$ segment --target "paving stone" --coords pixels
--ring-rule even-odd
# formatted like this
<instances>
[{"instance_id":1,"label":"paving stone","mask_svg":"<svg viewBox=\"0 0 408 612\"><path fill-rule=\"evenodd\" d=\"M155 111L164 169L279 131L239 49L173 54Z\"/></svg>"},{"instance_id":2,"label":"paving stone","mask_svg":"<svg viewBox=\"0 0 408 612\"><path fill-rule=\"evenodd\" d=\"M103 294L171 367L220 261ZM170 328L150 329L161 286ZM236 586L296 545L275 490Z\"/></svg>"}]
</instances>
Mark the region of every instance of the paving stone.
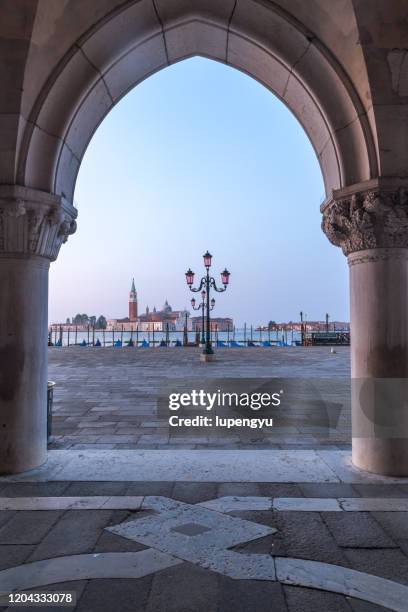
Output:
<instances>
[{"instance_id":1,"label":"paving stone","mask_svg":"<svg viewBox=\"0 0 408 612\"><path fill-rule=\"evenodd\" d=\"M228 496L214 499L200 503L201 506L226 513L235 512L259 510L272 510L272 498L268 497L256 497L247 496L243 497L233 496Z\"/></svg>"},{"instance_id":2,"label":"paving stone","mask_svg":"<svg viewBox=\"0 0 408 612\"><path fill-rule=\"evenodd\" d=\"M203 502L215 498L217 493L217 483L200 483L176 482L172 492L172 498L192 504Z\"/></svg>"},{"instance_id":3,"label":"paving stone","mask_svg":"<svg viewBox=\"0 0 408 612\"><path fill-rule=\"evenodd\" d=\"M408 497L408 488L405 488L402 486L390 484L389 485L383 484L354 484L353 487L360 495L361 497L386 498L395 498ZM352 497L352 495L340 495L337 497Z\"/></svg>"},{"instance_id":4,"label":"paving stone","mask_svg":"<svg viewBox=\"0 0 408 612\"><path fill-rule=\"evenodd\" d=\"M285 585L283 586L288 612L351 612L350 604L345 596L335 593L331 593L314 589Z\"/></svg>"},{"instance_id":5,"label":"paving stone","mask_svg":"<svg viewBox=\"0 0 408 612\"><path fill-rule=\"evenodd\" d=\"M276 483L258 483L258 487L260 492L259 495L272 498L277 497L302 497L301 486L296 484Z\"/></svg>"},{"instance_id":6,"label":"paving stone","mask_svg":"<svg viewBox=\"0 0 408 612\"><path fill-rule=\"evenodd\" d=\"M4 488L1 489L1 497L29 497L33 496L36 497L45 496L50 497L62 495L69 488L69 482L15 482L6 484Z\"/></svg>"},{"instance_id":7,"label":"paving stone","mask_svg":"<svg viewBox=\"0 0 408 612\"><path fill-rule=\"evenodd\" d=\"M328 498L273 498L273 510L284 511L303 511L326 512L340 512L341 508L337 500Z\"/></svg>"},{"instance_id":8,"label":"paving stone","mask_svg":"<svg viewBox=\"0 0 408 612\"><path fill-rule=\"evenodd\" d=\"M86 554L57 557L25 564L0 571L0 592L6 592L18 590L38 589L49 584L85 579L114 579L130 578L135 579L143 577L172 566L180 564L180 560L152 549L148 549L137 552L129 552Z\"/></svg>"},{"instance_id":9,"label":"paving stone","mask_svg":"<svg viewBox=\"0 0 408 612\"><path fill-rule=\"evenodd\" d=\"M408 539L408 514L405 512L374 512L373 515L378 522L394 541L398 542L400 540Z\"/></svg>"},{"instance_id":10,"label":"paving stone","mask_svg":"<svg viewBox=\"0 0 408 612\"><path fill-rule=\"evenodd\" d=\"M347 598L353 612L389 612L389 608L386 608L382 606L376 605L372 603L353 598Z\"/></svg>"},{"instance_id":11,"label":"paving stone","mask_svg":"<svg viewBox=\"0 0 408 612\"><path fill-rule=\"evenodd\" d=\"M153 578L150 596L145 612L216 612L218 608L217 599L218 575L212 572L188 563L184 563L181 565L167 569L156 574Z\"/></svg>"},{"instance_id":12,"label":"paving stone","mask_svg":"<svg viewBox=\"0 0 408 612\"><path fill-rule=\"evenodd\" d=\"M360 599L387 607L398 612L405 612L408 595L408 587L397 582L388 580L374 575L330 564L307 560L278 557L275 560L277 577L282 583L321 589Z\"/></svg>"},{"instance_id":13,"label":"paving stone","mask_svg":"<svg viewBox=\"0 0 408 612\"><path fill-rule=\"evenodd\" d=\"M248 553L255 554L273 554L274 535L269 535L250 542L241 544L231 549L235 551Z\"/></svg>"},{"instance_id":14,"label":"paving stone","mask_svg":"<svg viewBox=\"0 0 408 612\"><path fill-rule=\"evenodd\" d=\"M90 580L87 584L76 608L76 612L102 612L106 611L129 612L145 612L149 593L151 587L152 575L137 579L108 579L102 580L96 579Z\"/></svg>"},{"instance_id":15,"label":"paving stone","mask_svg":"<svg viewBox=\"0 0 408 612\"><path fill-rule=\"evenodd\" d=\"M137 438L133 435L123 435L108 434L104 435L98 435L98 443L111 443L115 444L122 443L137 443ZM83 435L89 436L89 432Z\"/></svg>"},{"instance_id":16,"label":"paving stone","mask_svg":"<svg viewBox=\"0 0 408 612\"><path fill-rule=\"evenodd\" d=\"M338 502L344 511L350 511L354 512L359 511L365 511L370 512L381 511L392 512L401 511L408 512L408 498L405 497L396 499L394 498L389 499L384 497L377 498L371 497L366 498L339 498Z\"/></svg>"},{"instance_id":17,"label":"paving stone","mask_svg":"<svg viewBox=\"0 0 408 612\"><path fill-rule=\"evenodd\" d=\"M158 496L171 497L174 486L174 482L159 482L161 481L153 482L139 482L127 483L126 495Z\"/></svg>"},{"instance_id":18,"label":"paving stone","mask_svg":"<svg viewBox=\"0 0 408 612\"><path fill-rule=\"evenodd\" d=\"M135 512L131 511L122 509L114 510L110 513L110 516L107 522L107 525L114 525L118 523L124 522L128 520L131 520L140 515L144 513L140 511Z\"/></svg>"},{"instance_id":19,"label":"paving stone","mask_svg":"<svg viewBox=\"0 0 408 612\"><path fill-rule=\"evenodd\" d=\"M114 443L77 443L79 444L74 444L70 447L74 450L86 450L99 448L100 449L113 449L117 447L118 445Z\"/></svg>"},{"instance_id":20,"label":"paving stone","mask_svg":"<svg viewBox=\"0 0 408 612\"><path fill-rule=\"evenodd\" d=\"M302 483L298 485L302 493L305 497L318 498L323 498L354 497L359 495L355 488L355 486L347 483ZM289 495L282 495L282 497L289 497Z\"/></svg>"},{"instance_id":21,"label":"paving stone","mask_svg":"<svg viewBox=\"0 0 408 612\"><path fill-rule=\"evenodd\" d=\"M244 511L240 510L229 513L230 516L235 516L239 518L271 527L275 527L274 514L270 510L260 511L257 510L253 511Z\"/></svg>"},{"instance_id":22,"label":"paving stone","mask_svg":"<svg viewBox=\"0 0 408 612\"><path fill-rule=\"evenodd\" d=\"M398 549L351 549L344 549L344 553L348 560L351 568L367 573L376 575L408 585L408 558Z\"/></svg>"},{"instance_id":23,"label":"paving stone","mask_svg":"<svg viewBox=\"0 0 408 612\"><path fill-rule=\"evenodd\" d=\"M260 486L256 483L250 482L227 482L219 484L217 494L215 497L238 496L260 496L262 495Z\"/></svg>"},{"instance_id":24,"label":"paving stone","mask_svg":"<svg viewBox=\"0 0 408 612\"><path fill-rule=\"evenodd\" d=\"M100 536L94 548L94 552L136 552L142 550L149 548L142 544L119 536L113 533L107 531L103 531Z\"/></svg>"},{"instance_id":25,"label":"paving stone","mask_svg":"<svg viewBox=\"0 0 408 612\"><path fill-rule=\"evenodd\" d=\"M28 545L23 544L19 545L0 545L0 570L22 564L28 557L34 549L34 545Z\"/></svg>"},{"instance_id":26,"label":"paving stone","mask_svg":"<svg viewBox=\"0 0 408 612\"><path fill-rule=\"evenodd\" d=\"M273 524L278 530L273 541L272 554L310 559L347 566L347 561L342 551L337 544L319 513L307 512L272 512ZM335 521L342 513L336 512L324 516L333 516Z\"/></svg>"},{"instance_id":27,"label":"paving stone","mask_svg":"<svg viewBox=\"0 0 408 612\"><path fill-rule=\"evenodd\" d=\"M287 608L282 586L276 582L253 581L245 580L236 581L220 575L218 590L218 612L286 612Z\"/></svg>"},{"instance_id":28,"label":"paving stone","mask_svg":"<svg viewBox=\"0 0 408 612\"><path fill-rule=\"evenodd\" d=\"M395 543L374 519L374 518L367 513L358 512L342 512L333 514L329 513L324 514L324 520L338 545L342 547L383 548L396 547ZM388 513L393 515L399 513Z\"/></svg>"},{"instance_id":29,"label":"paving stone","mask_svg":"<svg viewBox=\"0 0 408 612\"><path fill-rule=\"evenodd\" d=\"M0 510L36 510L40 511L45 510L99 510L122 509L137 510L141 507L143 500L142 496L89 496L75 497L62 496L58 497L31 497L25 498L21 497L5 498L0 498Z\"/></svg>"},{"instance_id":30,"label":"paving stone","mask_svg":"<svg viewBox=\"0 0 408 612\"><path fill-rule=\"evenodd\" d=\"M2 510L4 511L0 511L0 528L4 525L13 517L14 513L13 511L8 511Z\"/></svg>"},{"instance_id":31,"label":"paving stone","mask_svg":"<svg viewBox=\"0 0 408 612\"><path fill-rule=\"evenodd\" d=\"M40 512L32 511L21 511L15 513L11 519L0 528L0 544L38 544L45 536L62 515L62 512L54 511L44 511Z\"/></svg>"},{"instance_id":32,"label":"paving stone","mask_svg":"<svg viewBox=\"0 0 408 612\"><path fill-rule=\"evenodd\" d=\"M83 482L72 482L65 491L65 495L70 496L87 496L102 495L106 496L119 495L124 495L129 485L124 482L93 482L89 481Z\"/></svg>"},{"instance_id":33,"label":"paving stone","mask_svg":"<svg viewBox=\"0 0 408 612\"><path fill-rule=\"evenodd\" d=\"M92 551L104 528L108 523L111 516L111 511L101 511L73 510L65 513L63 517L56 523L30 557L29 562L61 556L87 553Z\"/></svg>"}]
</instances>

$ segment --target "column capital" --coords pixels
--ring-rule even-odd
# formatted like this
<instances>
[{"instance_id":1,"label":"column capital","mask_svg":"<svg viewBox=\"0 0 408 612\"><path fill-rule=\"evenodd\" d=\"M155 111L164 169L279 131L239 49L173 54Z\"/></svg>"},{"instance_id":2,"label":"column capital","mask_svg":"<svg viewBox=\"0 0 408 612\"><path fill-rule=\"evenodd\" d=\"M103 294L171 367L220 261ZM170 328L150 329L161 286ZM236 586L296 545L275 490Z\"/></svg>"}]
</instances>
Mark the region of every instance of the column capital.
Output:
<instances>
[{"instance_id":1,"label":"column capital","mask_svg":"<svg viewBox=\"0 0 408 612\"><path fill-rule=\"evenodd\" d=\"M381 248L381 249L408 248L408 182L397 179L375 179L339 190L333 191L333 196L322 205L321 210L323 216L322 223L322 229L331 243L342 248L343 252L346 256L359 251Z\"/></svg>"},{"instance_id":2,"label":"column capital","mask_svg":"<svg viewBox=\"0 0 408 612\"><path fill-rule=\"evenodd\" d=\"M0 256L22 256L40 256L53 261L57 258L61 245L67 241L68 237L76 231L76 225L77 209L59 196L44 192L16 185L0 185Z\"/></svg>"}]
</instances>

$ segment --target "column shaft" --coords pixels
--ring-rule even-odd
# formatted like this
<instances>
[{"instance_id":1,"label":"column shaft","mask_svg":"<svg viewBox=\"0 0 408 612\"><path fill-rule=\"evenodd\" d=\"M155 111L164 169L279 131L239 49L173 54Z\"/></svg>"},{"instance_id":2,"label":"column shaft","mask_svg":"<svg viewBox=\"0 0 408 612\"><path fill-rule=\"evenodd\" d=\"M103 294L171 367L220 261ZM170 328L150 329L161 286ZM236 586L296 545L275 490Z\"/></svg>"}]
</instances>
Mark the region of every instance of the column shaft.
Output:
<instances>
[{"instance_id":1,"label":"column shaft","mask_svg":"<svg viewBox=\"0 0 408 612\"><path fill-rule=\"evenodd\" d=\"M47 380L48 278L49 261L41 257L23 257L0 257L0 445L0 473L4 474L24 471L42 464L46 459L47 439L46 426Z\"/></svg>"},{"instance_id":2,"label":"column shaft","mask_svg":"<svg viewBox=\"0 0 408 612\"><path fill-rule=\"evenodd\" d=\"M380 474L398 476L408 475L408 399L407 392L408 370L408 249L381 248L362 251L349 255L350 275L351 341L353 431L352 450L354 464L363 469Z\"/></svg>"}]
</instances>

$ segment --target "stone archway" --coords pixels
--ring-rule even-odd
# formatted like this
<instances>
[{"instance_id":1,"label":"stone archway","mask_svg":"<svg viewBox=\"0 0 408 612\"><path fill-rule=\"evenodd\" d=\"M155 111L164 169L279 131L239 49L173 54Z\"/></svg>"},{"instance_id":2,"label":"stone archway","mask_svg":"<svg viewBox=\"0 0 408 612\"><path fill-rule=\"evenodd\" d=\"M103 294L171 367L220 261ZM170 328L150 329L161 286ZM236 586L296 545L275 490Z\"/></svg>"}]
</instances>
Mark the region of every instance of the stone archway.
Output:
<instances>
[{"instance_id":1,"label":"stone archway","mask_svg":"<svg viewBox=\"0 0 408 612\"><path fill-rule=\"evenodd\" d=\"M396 138L394 162L385 147L390 138L385 127L387 119L378 99L381 89L371 76L373 49L364 37L359 48L348 49L346 44L371 27L376 35L372 13L356 10L350 0L338 3L333 16L328 14L324 0L313 0L314 17L292 0L228 0L223 3L201 0L118 0L94 4L89 0L78 7L68 0L62 8L39 0L28 7L8 6L6 18L16 33L12 54L16 59L4 115L8 115L0 171L0 281L5 290L0 297L0 312L11 332L4 335L0 350L7 363L0 386L5 418L1 435L0 472L17 472L39 465L46 459L45 422L47 295L48 264L57 257L60 246L76 228L73 194L80 162L95 129L118 100L144 78L170 64L195 55L205 56L242 70L268 87L292 110L308 134L320 162L326 190L326 201L322 207L324 231L332 242L342 247L349 260L351 272L353 344L352 376L358 381L405 378L408 373L408 304L407 173L402 172L403 140ZM373 393L363 396L357 389L353 406L354 427L353 456L357 466L384 473L408 474L407 438L400 430L401 416L399 403L387 429L378 434ZM395 71L396 57L381 56ZM32 300L23 300L28 290Z\"/></svg>"},{"instance_id":2,"label":"stone archway","mask_svg":"<svg viewBox=\"0 0 408 612\"><path fill-rule=\"evenodd\" d=\"M149 75L173 63L198 55L222 62L245 72L265 85L289 107L303 126L313 145L320 163L327 195L332 190L364 181L376 176L377 164L373 139L368 121L358 94L335 58L323 44L285 12L263 4L230 0L225 3L196 3L197 7L180 7L175 3L133 2L115 12L102 24L95 25L72 46L50 75L32 110L23 134L17 169L17 183L33 188L52 192L71 202L77 173L88 142L101 121L120 98Z\"/></svg>"}]
</instances>

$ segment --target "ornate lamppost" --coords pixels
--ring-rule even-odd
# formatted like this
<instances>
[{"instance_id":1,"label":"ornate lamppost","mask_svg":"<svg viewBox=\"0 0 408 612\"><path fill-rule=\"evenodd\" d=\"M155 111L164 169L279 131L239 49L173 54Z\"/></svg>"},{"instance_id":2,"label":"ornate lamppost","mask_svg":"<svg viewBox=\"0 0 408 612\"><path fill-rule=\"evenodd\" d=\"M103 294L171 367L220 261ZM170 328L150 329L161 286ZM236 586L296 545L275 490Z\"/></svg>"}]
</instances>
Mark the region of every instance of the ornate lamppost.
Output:
<instances>
[{"instance_id":1,"label":"ornate lamppost","mask_svg":"<svg viewBox=\"0 0 408 612\"><path fill-rule=\"evenodd\" d=\"M194 297L191 299L191 303L193 310L201 310L202 315L201 316L201 345L204 346L205 344L205 322L206 292L207 291L203 290L201 292L202 302L196 307L196 300ZM214 309L215 303L215 298L211 299L211 304L210 311Z\"/></svg>"},{"instance_id":2,"label":"ornate lamppost","mask_svg":"<svg viewBox=\"0 0 408 612\"><path fill-rule=\"evenodd\" d=\"M206 330L205 345L202 356L202 361L212 361L214 358L214 352L212 347L210 329L210 312L213 308L215 303L214 299L210 300L210 291L212 287L217 292L223 292L228 288L230 272L226 269L221 273L221 281L224 287L222 288L217 287L215 279L211 276L209 272L211 266L212 256L208 251L203 255L204 265L206 269L206 275L201 278L200 284L197 288L193 288L194 274L190 268L185 274L188 287L193 292L198 292L202 291L203 305L203 316L205 309L206 317Z\"/></svg>"}]
</instances>

